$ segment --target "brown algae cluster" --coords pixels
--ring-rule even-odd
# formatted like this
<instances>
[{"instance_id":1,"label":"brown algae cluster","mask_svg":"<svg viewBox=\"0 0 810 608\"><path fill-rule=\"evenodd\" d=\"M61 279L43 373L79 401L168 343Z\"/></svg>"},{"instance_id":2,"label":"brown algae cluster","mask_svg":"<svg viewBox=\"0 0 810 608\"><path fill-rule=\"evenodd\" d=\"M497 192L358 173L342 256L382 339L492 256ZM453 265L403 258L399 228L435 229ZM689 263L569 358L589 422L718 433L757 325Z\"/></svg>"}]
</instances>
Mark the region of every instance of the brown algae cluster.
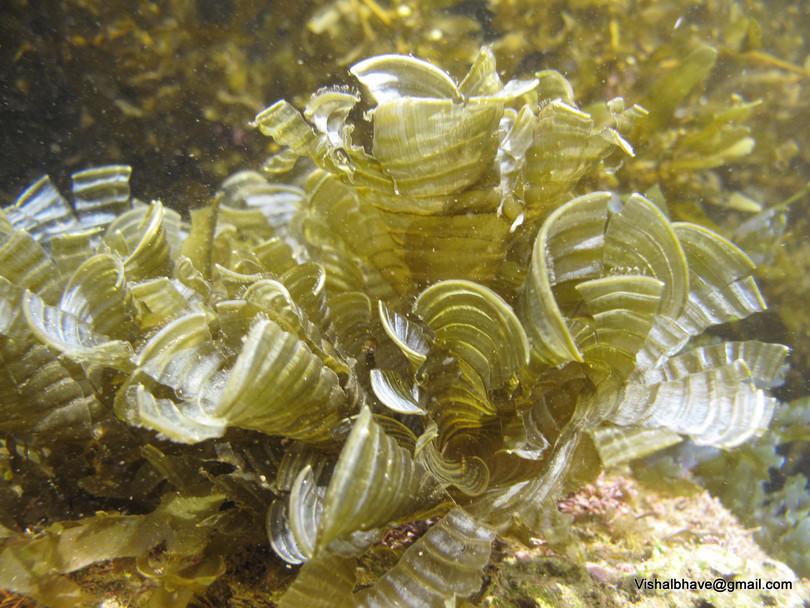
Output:
<instances>
[{"instance_id":1,"label":"brown algae cluster","mask_svg":"<svg viewBox=\"0 0 810 608\"><path fill-rule=\"evenodd\" d=\"M326 88L314 94L302 112L283 100L257 115L256 126L282 148L257 172L242 172L226 180L214 202L184 218L156 201L146 204L130 196L128 166L99 167L74 174L71 205L46 177L37 181L2 215L0 253L3 461L0 585L54 607L93 601L93 591L77 584L77 573L101 561L129 557L132 573L149 581L140 600L155 606L185 606L225 573L237 554L266 534L277 557L300 567L279 606L441 606L479 590L494 536L540 536L556 513L556 499L608 466L645 456L687 439L698 446L735 447L767 428L776 402L767 392L782 380L787 347L756 341L724 342L704 330L765 310L750 258L727 239L699 224L670 221L664 201L600 191L571 198L582 178L634 151L620 133L647 119L647 111L616 98L583 111L566 79L553 70L503 83L489 49L482 49L460 83L430 63L398 54L362 60L350 69L362 89ZM437 522L375 580L357 580L356 563L393 526L431 518ZM54 523L35 534L22 533L30 516Z\"/></svg>"}]
</instances>

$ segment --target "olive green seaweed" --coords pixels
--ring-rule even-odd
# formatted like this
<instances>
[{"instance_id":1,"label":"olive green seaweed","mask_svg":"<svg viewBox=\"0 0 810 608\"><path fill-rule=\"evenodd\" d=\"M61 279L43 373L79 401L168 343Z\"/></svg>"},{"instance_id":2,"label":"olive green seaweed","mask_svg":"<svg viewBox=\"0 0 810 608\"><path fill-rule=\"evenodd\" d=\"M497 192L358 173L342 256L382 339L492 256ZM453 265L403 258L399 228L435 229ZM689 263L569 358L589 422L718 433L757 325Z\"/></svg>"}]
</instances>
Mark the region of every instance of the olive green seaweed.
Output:
<instances>
[{"instance_id":1,"label":"olive green seaweed","mask_svg":"<svg viewBox=\"0 0 810 608\"><path fill-rule=\"evenodd\" d=\"M98 167L74 174L72 205L43 177L0 215L0 404L8 467L0 511L9 536L0 544L0 586L53 606L77 606L91 597L67 575L102 561L132 557L149 606L184 606L217 583L239 551L260 541L297 570L279 606L448 606L479 591L495 535L541 536L561 495L608 467L684 442L726 450L764 432L777 404L768 391L780 382L788 349L778 344L706 338L706 330L765 310L750 257L710 228L669 219L662 197L589 190L583 179L636 152L622 134L657 130L712 68L717 51L701 46L658 83L663 92L642 108L614 99L592 110L577 106L572 86L557 71L503 83L490 48L484 47L460 83L439 67L412 56L389 54L364 59L350 69L354 85L320 89L301 110L282 100L256 115L255 126L280 146L261 172L243 171L226 180L213 201L185 217L156 201L147 204L130 196L127 166ZM17 531L13 515L42 477L63 488L81 487L98 513L76 513L33 533ZM388 532L425 519L434 524L377 577L358 567Z\"/></svg>"}]
</instances>

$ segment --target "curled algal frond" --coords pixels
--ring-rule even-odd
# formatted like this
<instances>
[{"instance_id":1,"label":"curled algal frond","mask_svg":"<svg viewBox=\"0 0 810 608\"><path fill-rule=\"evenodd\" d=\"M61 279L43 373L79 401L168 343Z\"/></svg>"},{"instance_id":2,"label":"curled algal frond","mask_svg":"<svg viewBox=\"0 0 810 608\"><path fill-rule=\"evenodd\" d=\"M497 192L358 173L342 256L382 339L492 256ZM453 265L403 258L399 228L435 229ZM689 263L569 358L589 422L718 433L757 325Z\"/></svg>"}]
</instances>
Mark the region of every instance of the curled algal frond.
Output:
<instances>
[{"instance_id":1,"label":"curled algal frond","mask_svg":"<svg viewBox=\"0 0 810 608\"><path fill-rule=\"evenodd\" d=\"M166 210L158 200L145 207L139 207L122 216L109 226L105 239L120 255L124 256L124 263L128 277L132 280L140 280L170 274L172 269L172 258L180 248L180 216L174 211Z\"/></svg>"},{"instance_id":2,"label":"curled algal frond","mask_svg":"<svg viewBox=\"0 0 810 608\"><path fill-rule=\"evenodd\" d=\"M317 559L307 562L303 567L293 583L279 601L279 608L354 608L355 604L352 595L355 582L354 560L334 555L325 555Z\"/></svg>"},{"instance_id":3,"label":"curled algal frond","mask_svg":"<svg viewBox=\"0 0 810 608\"><path fill-rule=\"evenodd\" d=\"M443 487L453 487L469 496L479 495L485 491L489 485L490 473L488 466L482 459L476 456L464 457L454 460L443 455L436 446L436 440L439 434L438 426L432 421L417 441L415 448L416 459L439 483Z\"/></svg>"},{"instance_id":4,"label":"curled algal frond","mask_svg":"<svg viewBox=\"0 0 810 608\"><path fill-rule=\"evenodd\" d=\"M27 188L17 199L12 207L6 210L7 217L14 228L26 231L37 240L47 240L59 234L75 230L78 223L68 202L55 187L49 176L43 176Z\"/></svg>"},{"instance_id":5,"label":"curled algal frond","mask_svg":"<svg viewBox=\"0 0 810 608\"><path fill-rule=\"evenodd\" d=\"M420 365L426 360L430 345L426 331L403 316L388 309L384 302L379 300L379 316L385 331L408 359L415 365Z\"/></svg>"},{"instance_id":6,"label":"curled algal frond","mask_svg":"<svg viewBox=\"0 0 810 608\"><path fill-rule=\"evenodd\" d=\"M83 227L106 226L125 210L131 207L129 180L131 175L131 167L124 165L111 165L102 167L98 167L77 172L72 175L72 190L74 198L74 205L79 221Z\"/></svg>"},{"instance_id":7,"label":"curled algal frond","mask_svg":"<svg viewBox=\"0 0 810 608\"><path fill-rule=\"evenodd\" d=\"M667 360L663 366L643 372L644 383L649 384L681 378L689 374L730 364L737 360L745 361L753 380L758 388L770 388L778 386L783 382L787 356L790 350L783 345L751 341L744 342L727 342L709 346L703 346L683 352Z\"/></svg>"},{"instance_id":8,"label":"curled algal frond","mask_svg":"<svg viewBox=\"0 0 810 608\"><path fill-rule=\"evenodd\" d=\"M652 325L660 305L664 282L652 277L640 275L613 275L603 278L584 281L576 285L576 290L582 298L592 318L595 343L590 345L578 343L587 356L596 357L602 356L606 361L613 357L625 356L632 372L635 354L643 344ZM597 355L596 351L606 347L610 350Z\"/></svg>"},{"instance_id":9,"label":"curled algal frond","mask_svg":"<svg viewBox=\"0 0 810 608\"><path fill-rule=\"evenodd\" d=\"M178 395L196 397L204 391L222 364L222 358L214 346L205 313L189 313L166 325L146 343L138 354L136 362L139 372L148 376L158 383L173 388Z\"/></svg>"},{"instance_id":10,"label":"curled algal frond","mask_svg":"<svg viewBox=\"0 0 810 608\"><path fill-rule=\"evenodd\" d=\"M610 193L594 193L574 200L561 207L547 219L535 241L528 277L523 292L521 316L530 338L534 356L541 360L556 363L572 360L582 361L582 356L575 344L552 292L552 287L558 282L598 276L602 268L601 253L604 241L604 227L607 221L607 204L611 199Z\"/></svg>"},{"instance_id":11,"label":"curled algal frond","mask_svg":"<svg viewBox=\"0 0 810 608\"><path fill-rule=\"evenodd\" d=\"M420 407L420 392L417 386L408 387L406 380L395 371L373 369L370 374L371 387L378 399L391 410L396 413L410 415L426 415L425 410Z\"/></svg>"},{"instance_id":12,"label":"curled algal frond","mask_svg":"<svg viewBox=\"0 0 810 608\"><path fill-rule=\"evenodd\" d=\"M315 134L303 119L301 115L291 104L282 100L257 115L254 124L266 135L272 136L299 156L304 154L315 144Z\"/></svg>"},{"instance_id":13,"label":"curled algal frond","mask_svg":"<svg viewBox=\"0 0 810 608\"><path fill-rule=\"evenodd\" d=\"M455 82L447 73L430 63L413 57L398 55L383 55L361 61L353 66L350 71L369 92L378 104L407 97L420 98L454 98L457 94Z\"/></svg>"},{"instance_id":14,"label":"curled algal frond","mask_svg":"<svg viewBox=\"0 0 810 608\"><path fill-rule=\"evenodd\" d=\"M277 554L289 564L301 564L313 558L316 542L316 535L323 508L323 497L325 493L325 487L317 485L311 466L307 465L299 473L291 486L289 500L281 499L274 500L267 512L267 529L270 542Z\"/></svg>"},{"instance_id":15,"label":"curled algal frond","mask_svg":"<svg viewBox=\"0 0 810 608\"><path fill-rule=\"evenodd\" d=\"M75 438L85 436L90 432L91 424L103 408L83 374L67 367L53 351L39 342L30 330L21 309L26 292L4 279L0 279L0 361L2 368L0 375L0 386L2 422L1 428L6 432L18 433L23 436L44 437L50 436Z\"/></svg>"},{"instance_id":16,"label":"curled algal frond","mask_svg":"<svg viewBox=\"0 0 810 608\"><path fill-rule=\"evenodd\" d=\"M469 364L477 373L490 391L516 384L520 370L527 364L529 357L529 342L515 313L495 292L476 284L465 281L444 281L433 285L421 293L414 306L414 311L434 333L434 345L443 349L452 356Z\"/></svg>"},{"instance_id":17,"label":"curled algal frond","mask_svg":"<svg viewBox=\"0 0 810 608\"><path fill-rule=\"evenodd\" d=\"M682 441L682 437L676 433L667 429L659 428L624 427L610 425L597 428L590 433L602 464L606 467L611 467L629 461L641 458L676 444Z\"/></svg>"},{"instance_id":18,"label":"curled algal frond","mask_svg":"<svg viewBox=\"0 0 810 608\"><path fill-rule=\"evenodd\" d=\"M351 433L344 446L327 489L318 534L318 546L325 548L332 542L346 537L354 531L372 529L389 523L412 512L429 499L436 487L423 474L421 467L414 462L410 454L389 437L373 419L369 410L364 408L355 422Z\"/></svg>"},{"instance_id":19,"label":"curled algal frond","mask_svg":"<svg viewBox=\"0 0 810 608\"><path fill-rule=\"evenodd\" d=\"M86 260L73 274L65 287L60 303L60 308L78 318L88 320L96 332L116 338L128 338L133 328L134 317L131 300L125 281L125 271L121 261L110 255L100 254Z\"/></svg>"},{"instance_id":20,"label":"curled algal frond","mask_svg":"<svg viewBox=\"0 0 810 608\"><path fill-rule=\"evenodd\" d=\"M267 320L256 323L250 331L242 351L229 375L220 400L213 409L212 415L228 419L233 425L261 430L270 434L281 434L309 441L325 441L329 439L331 429L336 425L346 398L336 375L306 348L298 338L284 331L274 322ZM275 396L271 403L266 399L271 394Z\"/></svg>"},{"instance_id":21,"label":"curled algal frond","mask_svg":"<svg viewBox=\"0 0 810 608\"><path fill-rule=\"evenodd\" d=\"M223 194L222 207L238 210L245 210L258 211L274 230L283 230L288 226L291 219L299 207L304 196L304 192L299 187L270 183L261 174L251 171L243 171L233 175L224 181L220 189Z\"/></svg>"},{"instance_id":22,"label":"curled algal frond","mask_svg":"<svg viewBox=\"0 0 810 608\"><path fill-rule=\"evenodd\" d=\"M62 276L53 260L48 255L42 246L28 234L23 231L14 230L8 231L0 229L0 275L4 277L17 286L29 290L43 298L48 303L54 303L59 295Z\"/></svg>"},{"instance_id":23,"label":"curled algal frond","mask_svg":"<svg viewBox=\"0 0 810 608\"><path fill-rule=\"evenodd\" d=\"M461 508L456 508L448 513L445 517L405 552L399 563L372 587L357 594L356 605L366 608L381 608L394 605L410 608L425 607L442 608L457 597L463 598L477 591L480 586L483 569L489 560L494 533L479 523Z\"/></svg>"},{"instance_id":24,"label":"curled algal frond","mask_svg":"<svg viewBox=\"0 0 810 608\"><path fill-rule=\"evenodd\" d=\"M494 54L487 46L480 50L472 64L467 74L458 86L459 93L468 98L478 96L494 95L503 89L503 84L497 72Z\"/></svg>"},{"instance_id":25,"label":"curled algal frond","mask_svg":"<svg viewBox=\"0 0 810 608\"><path fill-rule=\"evenodd\" d=\"M88 251L93 250L93 244L99 241L104 231L104 227L98 226L89 229L73 231L54 235L49 242L53 260L61 272L67 276L78 268L85 259Z\"/></svg>"},{"instance_id":26,"label":"curled algal frond","mask_svg":"<svg viewBox=\"0 0 810 608\"><path fill-rule=\"evenodd\" d=\"M776 400L753 386L750 371L742 360L737 360L730 364L687 375L678 379L651 385L632 383L628 385L616 410L608 418L619 424L661 427L690 436L695 443L720 447L731 447L764 430L770 420Z\"/></svg>"},{"instance_id":27,"label":"curled algal frond","mask_svg":"<svg viewBox=\"0 0 810 608\"><path fill-rule=\"evenodd\" d=\"M690 297L684 320L689 324L690 334L695 335L710 326L744 318L765 309L765 304L752 276L755 265L740 249L714 232L696 225L683 223L674 225L675 231L684 248L690 271Z\"/></svg>"},{"instance_id":28,"label":"curled algal frond","mask_svg":"<svg viewBox=\"0 0 810 608\"><path fill-rule=\"evenodd\" d=\"M24 295L21 304L25 318L33 334L45 344L79 363L115 367L123 369L129 367L133 353L129 343L121 340L112 340L96 331L88 322L60 308L49 306L38 296L29 292Z\"/></svg>"}]
</instances>

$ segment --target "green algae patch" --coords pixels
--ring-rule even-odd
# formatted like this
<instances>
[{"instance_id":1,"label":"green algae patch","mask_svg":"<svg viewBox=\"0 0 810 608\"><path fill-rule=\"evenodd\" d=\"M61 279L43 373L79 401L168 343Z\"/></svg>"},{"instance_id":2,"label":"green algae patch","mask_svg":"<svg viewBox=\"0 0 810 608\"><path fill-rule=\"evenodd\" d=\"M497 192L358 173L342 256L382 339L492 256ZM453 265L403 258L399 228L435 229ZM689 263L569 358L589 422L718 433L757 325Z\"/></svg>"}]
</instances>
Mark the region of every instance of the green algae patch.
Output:
<instances>
[{"instance_id":1,"label":"green algae patch","mask_svg":"<svg viewBox=\"0 0 810 608\"><path fill-rule=\"evenodd\" d=\"M261 172L243 171L229 178L209 204L186 217L155 200L147 204L130 194L128 165L94 167L73 174L70 201L46 176L34 182L0 217L0 388L4 397L3 518L9 532L2 546L0 584L56 607L92 602L99 598L67 575L113 559L144 584L143 600L153 606L188 606L198 597L223 593L237 554L263 539L294 575L275 578L281 608L321 606L441 606L479 594L496 537L529 539L553 531L547 542L578 561L586 552L558 511L559 498L612 467L684 442L707 449L730 449L764 433L778 404L770 391L782 382L788 347L758 340L722 340L712 329L765 311L752 258L716 230L673 218L663 197L588 187L609 161L636 155L622 131L648 138L647 110L615 98L591 108L578 106L572 87L559 72L502 81L491 49L483 47L462 80L427 61L393 53L354 63L354 85L321 88L302 107L282 99L256 115L253 125L276 146ZM733 127L752 107L742 106L698 125L679 142L710 159L684 168L697 171L748 153L745 130ZM632 538L645 564L670 548L667 536L645 541L619 494L605 499L596 491L592 501L563 503L569 517L617 512L613 525L589 528L590 540ZM521 589L535 575L548 583L526 590L545 604L611 601L598 586L582 595L578 586L591 580L570 564L552 558L519 576ZM710 71L714 50L703 46L661 81L675 101L686 99ZM378 542L397 529L428 518L432 524L401 552L386 553ZM359 574L379 550L386 556Z\"/></svg>"}]
</instances>

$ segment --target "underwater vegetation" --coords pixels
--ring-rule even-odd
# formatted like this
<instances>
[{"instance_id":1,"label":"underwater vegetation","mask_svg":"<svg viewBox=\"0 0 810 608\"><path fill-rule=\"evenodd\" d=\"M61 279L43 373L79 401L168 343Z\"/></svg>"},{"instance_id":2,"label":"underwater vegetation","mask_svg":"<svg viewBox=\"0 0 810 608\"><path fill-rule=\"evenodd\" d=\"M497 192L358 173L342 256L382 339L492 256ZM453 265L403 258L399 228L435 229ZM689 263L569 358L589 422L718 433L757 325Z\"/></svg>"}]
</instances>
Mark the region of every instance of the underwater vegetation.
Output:
<instances>
[{"instance_id":1,"label":"underwater vegetation","mask_svg":"<svg viewBox=\"0 0 810 608\"><path fill-rule=\"evenodd\" d=\"M765 311L752 259L728 239L701 224L671 220L664 195L581 189L585 179L636 154L625 133L641 132L656 113L616 98L582 109L567 78L550 69L504 83L486 46L459 81L431 63L405 55L379 55L352 65L353 84L319 89L302 109L283 99L257 114L254 124L278 149L258 171L242 171L227 179L212 202L185 217L156 200L147 204L130 195L130 167L110 164L73 173L71 202L44 176L4 210L0 227L0 344L4 447L2 452L0 586L55 607L97 602L93 590L81 585L81 571L111 559L130 559L128 573L150 582L137 602L152 606L185 606L261 540L296 571L278 606L442 606L478 592L495 536L529 539L559 525L558 499L604 469L680 444L729 450L763 434L778 404L769 392L784 380L787 346L755 340L725 340L707 330ZM430 524L388 569L358 568L377 543L414 521Z\"/></svg>"}]
</instances>

